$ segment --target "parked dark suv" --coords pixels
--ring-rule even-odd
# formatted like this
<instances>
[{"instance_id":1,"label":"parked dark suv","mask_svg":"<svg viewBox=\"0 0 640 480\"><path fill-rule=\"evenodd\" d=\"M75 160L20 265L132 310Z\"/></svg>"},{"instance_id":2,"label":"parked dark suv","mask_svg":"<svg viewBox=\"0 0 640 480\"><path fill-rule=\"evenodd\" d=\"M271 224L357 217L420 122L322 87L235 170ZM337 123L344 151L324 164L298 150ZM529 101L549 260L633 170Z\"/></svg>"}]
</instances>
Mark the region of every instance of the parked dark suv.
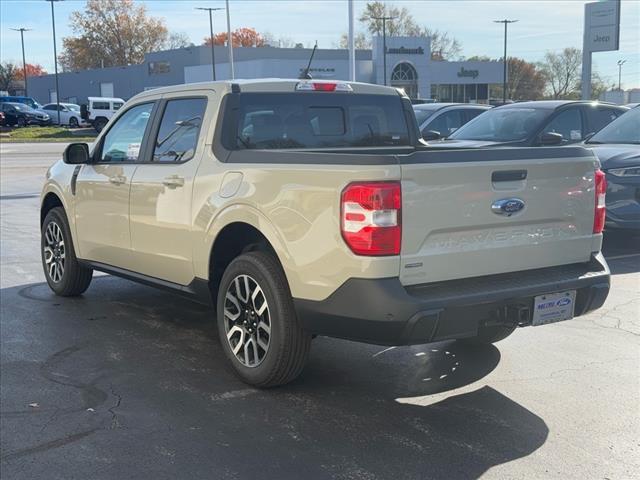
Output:
<instances>
[{"instance_id":1,"label":"parked dark suv","mask_svg":"<svg viewBox=\"0 0 640 480\"><path fill-rule=\"evenodd\" d=\"M491 108L487 105L462 103L424 103L426 104L414 105L413 108L423 139L430 141L448 137L463 125Z\"/></svg>"},{"instance_id":2,"label":"parked dark suv","mask_svg":"<svg viewBox=\"0 0 640 480\"><path fill-rule=\"evenodd\" d=\"M5 118L4 123L8 126L17 126L22 127L33 124L38 125L47 125L51 123L49 115L34 110L25 104L9 102L0 103L0 109L4 114Z\"/></svg>"},{"instance_id":3,"label":"parked dark suv","mask_svg":"<svg viewBox=\"0 0 640 480\"><path fill-rule=\"evenodd\" d=\"M535 146L564 145L581 142L630 109L626 107L590 101L533 101L509 104L491 109L467 123L454 132L445 141L432 143L440 147L467 148L501 146Z\"/></svg>"}]
</instances>

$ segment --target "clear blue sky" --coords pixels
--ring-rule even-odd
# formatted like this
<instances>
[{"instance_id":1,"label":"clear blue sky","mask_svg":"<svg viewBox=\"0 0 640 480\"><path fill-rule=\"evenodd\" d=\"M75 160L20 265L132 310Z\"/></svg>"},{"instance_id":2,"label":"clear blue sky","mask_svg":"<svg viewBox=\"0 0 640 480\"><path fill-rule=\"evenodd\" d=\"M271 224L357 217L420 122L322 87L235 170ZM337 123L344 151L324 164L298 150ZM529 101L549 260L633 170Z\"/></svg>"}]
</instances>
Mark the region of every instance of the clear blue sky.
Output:
<instances>
[{"instance_id":1,"label":"clear blue sky","mask_svg":"<svg viewBox=\"0 0 640 480\"><path fill-rule=\"evenodd\" d=\"M445 1L427 0L387 1L393 5L408 7L418 22L429 27L447 31L461 41L464 56L485 55L496 58L502 55L502 26L491 22L495 19L520 19L510 28L509 43L509 55L518 56L530 61L539 61L547 50L558 50L570 46L581 48L584 4L581 0L514 1L454 0ZM262 32L269 32L276 38L285 37L309 46L317 39L320 47L332 48L342 33L347 31L347 0L230 0L232 28L247 26ZM51 72L53 68L53 55L50 7L44 0L0 0L0 60L21 61L19 34L9 29L23 26L34 30L25 34L25 45L28 62L41 64ZM594 69L609 81L617 81L617 61L622 58L628 60L623 69L623 88L640 87L640 0L622 0L622 11L620 51L614 52L601 52L593 55ZM196 45L208 34L208 18L193 8L197 6L224 7L224 0L197 1L147 0L141 3L146 4L149 14L163 18L169 30L186 33ZM69 16L72 11L82 9L85 2L77 0L67 0L56 3L56 23L59 51L62 37L70 35ZM215 30L219 31L225 28L225 17L222 11L215 14ZM364 8L366 1L355 1L356 17ZM363 30L357 23L356 30Z\"/></svg>"}]
</instances>

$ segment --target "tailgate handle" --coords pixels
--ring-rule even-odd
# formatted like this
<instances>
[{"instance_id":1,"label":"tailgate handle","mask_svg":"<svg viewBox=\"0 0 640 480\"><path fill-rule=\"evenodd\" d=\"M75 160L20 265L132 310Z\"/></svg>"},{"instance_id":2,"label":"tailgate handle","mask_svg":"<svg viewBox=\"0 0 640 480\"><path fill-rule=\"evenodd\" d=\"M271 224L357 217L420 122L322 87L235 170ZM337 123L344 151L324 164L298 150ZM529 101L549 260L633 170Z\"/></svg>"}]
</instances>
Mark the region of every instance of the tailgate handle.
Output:
<instances>
[{"instance_id":1,"label":"tailgate handle","mask_svg":"<svg viewBox=\"0 0 640 480\"><path fill-rule=\"evenodd\" d=\"M527 179L527 170L506 170L504 171L496 171L492 173L492 182L496 182L519 181Z\"/></svg>"}]
</instances>

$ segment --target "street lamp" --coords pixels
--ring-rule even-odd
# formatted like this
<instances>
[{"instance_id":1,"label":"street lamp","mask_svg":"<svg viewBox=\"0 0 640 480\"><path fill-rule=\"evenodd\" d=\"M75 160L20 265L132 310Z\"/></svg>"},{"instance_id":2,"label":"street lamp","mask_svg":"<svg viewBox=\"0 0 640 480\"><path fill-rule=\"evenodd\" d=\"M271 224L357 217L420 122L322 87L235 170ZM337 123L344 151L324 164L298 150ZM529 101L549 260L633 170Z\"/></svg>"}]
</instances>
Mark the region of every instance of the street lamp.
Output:
<instances>
[{"instance_id":1,"label":"street lamp","mask_svg":"<svg viewBox=\"0 0 640 480\"><path fill-rule=\"evenodd\" d=\"M622 67L626 61L627 60L618 60L617 65L618 65L619 73L619 86L618 90L622 91L621 86L621 75Z\"/></svg>"},{"instance_id":2,"label":"street lamp","mask_svg":"<svg viewBox=\"0 0 640 480\"><path fill-rule=\"evenodd\" d=\"M211 52L212 66L213 80L216 81L215 62L214 44L213 29L213 21L212 12L215 11L224 10L224 8L215 8L199 7L195 7L196 10L208 11L209 15L210 30L211 46Z\"/></svg>"},{"instance_id":3,"label":"street lamp","mask_svg":"<svg viewBox=\"0 0 640 480\"><path fill-rule=\"evenodd\" d=\"M24 32L32 30L21 27L19 28L11 28L11 30L20 32L21 39L22 53L23 64L24 86L25 96L28 96L27 79L27 74L25 57L24 38Z\"/></svg>"},{"instance_id":4,"label":"street lamp","mask_svg":"<svg viewBox=\"0 0 640 480\"><path fill-rule=\"evenodd\" d=\"M52 28L53 34L54 63L55 80L56 92L56 101L57 115L58 125L62 124L61 123L60 116L60 104L59 100L60 98L59 83L57 63L56 35L55 26L55 22L54 3L63 0L45 0L51 3Z\"/></svg>"},{"instance_id":5,"label":"street lamp","mask_svg":"<svg viewBox=\"0 0 640 480\"><path fill-rule=\"evenodd\" d=\"M384 85L387 86L387 79L386 58L387 53L386 42L386 20L393 20L398 17L386 16L382 16L380 17L370 17L373 19L378 20L382 20L383 30L383 55Z\"/></svg>"},{"instance_id":6,"label":"street lamp","mask_svg":"<svg viewBox=\"0 0 640 480\"><path fill-rule=\"evenodd\" d=\"M507 25L511 23L515 23L519 20L511 20L505 19L503 20L494 20L494 23L504 23L504 45L503 68L503 103L506 103L507 95L507 34Z\"/></svg>"}]
</instances>

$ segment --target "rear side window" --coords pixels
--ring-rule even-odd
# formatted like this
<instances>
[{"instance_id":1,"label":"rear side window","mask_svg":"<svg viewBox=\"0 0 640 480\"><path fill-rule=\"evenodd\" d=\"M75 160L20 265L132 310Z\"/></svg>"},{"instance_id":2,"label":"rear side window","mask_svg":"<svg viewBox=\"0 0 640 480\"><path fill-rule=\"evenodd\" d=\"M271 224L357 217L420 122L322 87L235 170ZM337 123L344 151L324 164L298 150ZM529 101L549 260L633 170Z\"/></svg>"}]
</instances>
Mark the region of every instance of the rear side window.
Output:
<instances>
[{"instance_id":1,"label":"rear side window","mask_svg":"<svg viewBox=\"0 0 640 480\"><path fill-rule=\"evenodd\" d=\"M451 110L443 113L438 116L427 125L426 130L429 131L438 131L443 137L447 137L457 130L464 123L462 119L462 110Z\"/></svg>"},{"instance_id":2,"label":"rear side window","mask_svg":"<svg viewBox=\"0 0 640 480\"><path fill-rule=\"evenodd\" d=\"M110 106L109 102L97 101L98 102L93 102L92 107L92 109L97 110L110 110Z\"/></svg>"},{"instance_id":3,"label":"rear side window","mask_svg":"<svg viewBox=\"0 0 640 480\"><path fill-rule=\"evenodd\" d=\"M114 102L113 105L113 110L117 111L118 110L123 106L123 103L121 102Z\"/></svg>"},{"instance_id":4,"label":"rear side window","mask_svg":"<svg viewBox=\"0 0 640 480\"><path fill-rule=\"evenodd\" d=\"M336 93L296 92L292 93L250 93L232 94L227 104L223 141L226 148L231 150L244 149L334 148L351 147L375 147L409 145L408 129L400 96L358 95Z\"/></svg>"},{"instance_id":5,"label":"rear side window","mask_svg":"<svg viewBox=\"0 0 640 480\"><path fill-rule=\"evenodd\" d=\"M583 136L581 115L578 108L570 108L558 114L547 126L543 131L561 134L565 142L574 142L582 140Z\"/></svg>"},{"instance_id":6,"label":"rear side window","mask_svg":"<svg viewBox=\"0 0 640 480\"><path fill-rule=\"evenodd\" d=\"M597 108L593 109L589 109L587 110L589 118L590 132L597 132L614 120L619 116L618 111L610 108Z\"/></svg>"},{"instance_id":7,"label":"rear side window","mask_svg":"<svg viewBox=\"0 0 640 480\"><path fill-rule=\"evenodd\" d=\"M207 102L207 98L191 98L167 101L154 147L153 162L176 162L187 161L194 156Z\"/></svg>"}]
</instances>

